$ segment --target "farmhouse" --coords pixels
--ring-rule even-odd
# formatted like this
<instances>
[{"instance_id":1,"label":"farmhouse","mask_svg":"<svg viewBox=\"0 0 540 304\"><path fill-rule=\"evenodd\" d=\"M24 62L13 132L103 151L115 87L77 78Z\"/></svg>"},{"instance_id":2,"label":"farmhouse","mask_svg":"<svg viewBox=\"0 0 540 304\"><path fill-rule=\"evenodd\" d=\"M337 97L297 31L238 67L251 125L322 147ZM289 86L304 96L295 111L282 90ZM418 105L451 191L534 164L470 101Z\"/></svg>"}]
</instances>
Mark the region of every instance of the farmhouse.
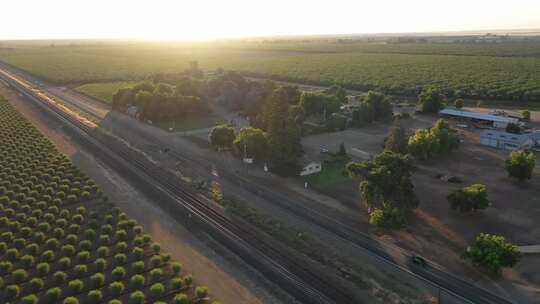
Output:
<instances>
[{"instance_id":1,"label":"farmhouse","mask_svg":"<svg viewBox=\"0 0 540 304\"><path fill-rule=\"evenodd\" d=\"M305 176L321 172L322 170L322 164L323 163L319 162L312 161L305 165L299 175L301 176Z\"/></svg>"},{"instance_id":2,"label":"farmhouse","mask_svg":"<svg viewBox=\"0 0 540 304\"><path fill-rule=\"evenodd\" d=\"M497 148L509 150L526 149L530 149L534 144L533 139L530 134L516 134L494 130L483 130L480 134L480 140L481 144Z\"/></svg>"},{"instance_id":3,"label":"farmhouse","mask_svg":"<svg viewBox=\"0 0 540 304\"><path fill-rule=\"evenodd\" d=\"M444 109L438 112L441 116L446 117L460 118L478 122L486 123L496 128L506 128L509 123L518 124L519 120L516 118L493 115L475 112L452 109Z\"/></svg>"}]
</instances>

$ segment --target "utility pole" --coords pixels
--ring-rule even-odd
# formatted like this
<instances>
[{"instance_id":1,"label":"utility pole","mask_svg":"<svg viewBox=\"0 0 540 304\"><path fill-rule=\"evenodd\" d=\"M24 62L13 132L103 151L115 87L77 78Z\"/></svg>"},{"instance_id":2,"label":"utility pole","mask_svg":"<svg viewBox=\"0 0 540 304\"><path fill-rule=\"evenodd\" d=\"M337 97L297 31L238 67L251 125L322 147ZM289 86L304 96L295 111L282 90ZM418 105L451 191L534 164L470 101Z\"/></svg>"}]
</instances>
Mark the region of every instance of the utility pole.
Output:
<instances>
[{"instance_id":1,"label":"utility pole","mask_svg":"<svg viewBox=\"0 0 540 304\"><path fill-rule=\"evenodd\" d=\"M248 172L248 168L249 164L246 162L247 156L247 145L245 141L244 142L244 159L246 171L246 175Z\"/></svg>"}]
</instances>

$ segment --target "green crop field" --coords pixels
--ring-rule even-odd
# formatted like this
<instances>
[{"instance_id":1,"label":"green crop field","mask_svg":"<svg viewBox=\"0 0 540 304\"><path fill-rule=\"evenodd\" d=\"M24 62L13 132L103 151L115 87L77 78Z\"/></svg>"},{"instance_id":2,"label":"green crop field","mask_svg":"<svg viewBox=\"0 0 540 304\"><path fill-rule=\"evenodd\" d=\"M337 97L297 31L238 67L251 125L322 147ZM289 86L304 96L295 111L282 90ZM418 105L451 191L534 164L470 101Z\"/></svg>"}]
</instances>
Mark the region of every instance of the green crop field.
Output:
<instances>
[{"instance_id":1,"label":"green crop field","mask_svg":"<svg viewBox=\"0 0 540 304\"><path fill-rule=\"evenodd\" d=\"M197 60L204 69L212 70L221 67L276 79L316 84L341 84L349 88L362 90L379 89L389 93L412 96L417 94L420 88L427 85L437 85L448 91L449 95L477 98L524 101L540 101L540 43L535 42L475 43L466 44L456 43L361 43L341 44L324 41L308 43L266 43L244 42L201 43L197 44L173 43L114 42L99 44L61 45L5 45L0 50L0 60L13 64L38 76L61 83L78 83L139 80L153 73L172 73L181 71L187 67L192 60Z\"/></svg>"},{"instance_id":2,"label":"green crop field","mask_svg":"<svg viewBox=\"0 0 540 304\"><path fill-rule=\"evenodd\" d=\"M65 304L108 303L202 303L206 301L207 291L205 287L194 288L191 276L181 276L181 265L170 261L170 256L160 250L160 245L152 242L150 236L143 233L142 227L107 200L93 181L80 171L6 101L0 98L0 156L0 303L61 303Z\"/></svg>"},{"instance_id":3,"label":"green crop field","mask_svg":"<svg viewBox=\"0 0 540 304\"><path fill-rule=\"evenodd\" d=\"M96 98L107 103L112 103L112 96L120 89L127 88L131 88L138 83L134 81L118 81L116 82L94 83L90 83L79 86L75 89L78 91L85 94Z\"/></svg>"}]
</instances>

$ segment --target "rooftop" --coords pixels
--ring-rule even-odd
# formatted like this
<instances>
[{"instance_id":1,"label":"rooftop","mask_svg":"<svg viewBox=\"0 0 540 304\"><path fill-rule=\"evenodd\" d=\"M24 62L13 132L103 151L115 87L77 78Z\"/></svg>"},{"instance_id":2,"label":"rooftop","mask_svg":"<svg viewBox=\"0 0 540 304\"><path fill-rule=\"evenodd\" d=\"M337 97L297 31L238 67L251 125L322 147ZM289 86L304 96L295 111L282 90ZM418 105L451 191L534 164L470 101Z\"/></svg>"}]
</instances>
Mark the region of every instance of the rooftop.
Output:
<instances>
[{"instance_id":1,"label":"rooftop","mask_svg":"<svg viewBox=\"0 0 540 304\"><path fill-rule=\"evenodd\" d=\"M474 112L460 110L450 109L444 109L440 111L439 110L439 114L446 115L458 116L463 117L474 119L485 120L497 122L510 123L518 123L518 119L509 117L499 116L489 114Z\"/></svg>"}]
</instances>

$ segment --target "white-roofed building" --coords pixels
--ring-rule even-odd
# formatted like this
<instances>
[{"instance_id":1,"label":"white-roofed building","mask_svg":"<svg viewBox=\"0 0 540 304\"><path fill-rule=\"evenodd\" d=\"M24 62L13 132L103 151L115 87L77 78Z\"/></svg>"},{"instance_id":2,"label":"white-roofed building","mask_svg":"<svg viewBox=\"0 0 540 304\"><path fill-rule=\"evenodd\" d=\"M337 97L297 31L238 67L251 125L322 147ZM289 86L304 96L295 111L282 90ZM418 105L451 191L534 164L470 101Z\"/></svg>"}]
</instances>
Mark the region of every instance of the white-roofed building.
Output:
<instances>
[{"instance_id":1,"label":"white-roofed building","mask_svg":"<svg viewBox=\"0 0 540 304\"><path fill-rule=\"evenodd\" d=\"M320 162L312 161L304 165L300 173L298 174L301 176L305 176L321 172L322 170L322 163Z\"/></svg>"},{"instance_id":2,"label":"white-roofed building","mask_svg":"<svg viewBox=\"0 0 540 304\"><path fill-rule=\"evenodd\" d=\"M461 110L455 109L444 109L438 112L441 116L450 117L463 118L468 119L474 121L489 122L494 128L502 128L502 129L506 128L509 123L517 124L520 122L517 118L501 116L475 112Z\"/></svg>"}]
</instances>

